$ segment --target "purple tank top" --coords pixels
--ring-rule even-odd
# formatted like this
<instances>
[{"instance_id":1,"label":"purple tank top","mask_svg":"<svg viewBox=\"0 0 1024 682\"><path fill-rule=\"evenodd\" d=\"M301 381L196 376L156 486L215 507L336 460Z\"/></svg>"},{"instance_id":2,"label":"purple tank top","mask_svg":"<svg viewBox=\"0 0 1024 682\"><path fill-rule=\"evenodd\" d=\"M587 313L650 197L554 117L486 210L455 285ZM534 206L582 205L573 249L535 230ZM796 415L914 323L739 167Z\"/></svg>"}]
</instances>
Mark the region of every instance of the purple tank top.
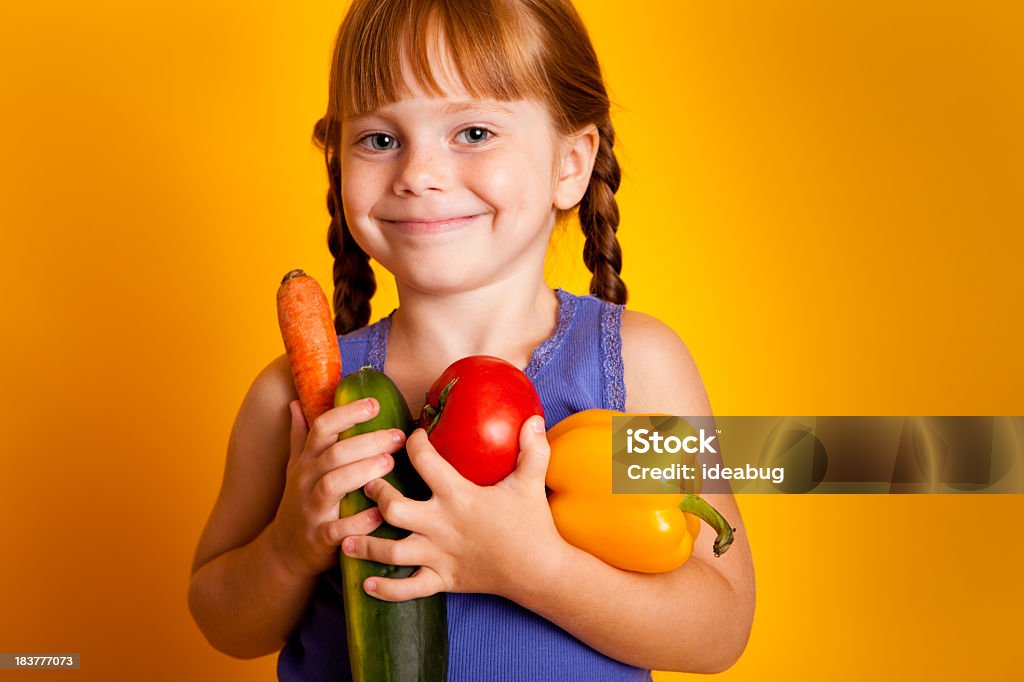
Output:
<instances>
[{"instance_id":1,"label":"purple tank top","mask_svg":"<svg viewBox=\"0 0 1024 682\"><path fill-rule=\"evenodd\" d=\"M446 595L449 642L449 682L530 682L547 680L592 682L649 681L651 672L615 661L591 648L552 623L513 602L493 595L450 593ZM621 346L621 307L590 296L579 296L557 289L559 304L556 328L551 336L536 348L525 371L542 398L548 428L572 414L590 408L625 410L625 392ZM288 682L327 682L350 680L339 572L336 567L320 575L312 601L300 625L278 657L278 679ZM383 372L391 316L338 338L345 375L367 365Z\"/></svg>"}]
</instances>

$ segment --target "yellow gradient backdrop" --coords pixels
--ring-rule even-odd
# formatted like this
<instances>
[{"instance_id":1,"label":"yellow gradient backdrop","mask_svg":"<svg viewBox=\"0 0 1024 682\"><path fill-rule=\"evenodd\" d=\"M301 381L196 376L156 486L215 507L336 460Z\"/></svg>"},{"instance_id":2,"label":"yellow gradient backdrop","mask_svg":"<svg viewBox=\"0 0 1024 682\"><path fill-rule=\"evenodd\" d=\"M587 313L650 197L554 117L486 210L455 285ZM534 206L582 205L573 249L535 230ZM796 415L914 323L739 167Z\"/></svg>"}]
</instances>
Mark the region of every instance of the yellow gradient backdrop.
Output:
<instances>
[{"instance_id":1,"label":"yellow gradient backdrop","mask_svg":"<svg viewBox=\"0 0 1024 682\"><path fill-rule=\"evenodd\" d=\"M186 593L192 551L218 489L230 422L253 376L281 350L273 299L281 274L297 266L328 283L324 173L309 134L325 103L329 49L344 7L336 2L8 2L0 12L0 211L3 303L0 423L0 651L79 651L85 680L273 680L274 658L237 662L209 648L187 614ZM613 93L623 169L621 238L631 307L662 317L687 340L719 414L1023 414L1024 361L1019 350L1024 172L1024 11L1018 2L904 2L580 2ZM723 680L808 679L1002 677L1016 665L1024 551L1015 540L1024 507L1021 497L742 497L759 580L757 615L748 651ZM583 293L588 277L579 259L580 239L569 235L553 244L550 282ZM374 317L395 307L394 286L383 281Z\"/></svg>"}]
</instances>

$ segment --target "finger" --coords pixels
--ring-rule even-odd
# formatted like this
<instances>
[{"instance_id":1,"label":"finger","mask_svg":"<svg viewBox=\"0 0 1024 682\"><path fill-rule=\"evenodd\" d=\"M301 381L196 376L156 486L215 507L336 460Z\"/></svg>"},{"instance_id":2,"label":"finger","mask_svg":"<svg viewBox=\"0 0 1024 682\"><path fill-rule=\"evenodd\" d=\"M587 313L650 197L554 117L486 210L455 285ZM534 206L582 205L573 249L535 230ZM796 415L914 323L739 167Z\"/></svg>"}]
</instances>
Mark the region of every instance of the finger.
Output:
<instances>
[{"instance_id":1,"label":"finger","mask_svg":"<svg viewBox=\"0 0 1024 682\"><path fill-rule=\"evenodd\" d=\"M368 535L355 535L344 538L341 548L346 556L397 566L420 566L426 563L431 554L432 544L423 536L415 533L399 540L381 538Z\"/></svg>"},{"instance_id":2,"label":"finger","mask_svg":"<svg viewBox=\"0 0 1024 682\"><path fill-rule=\"evenodd\" d=\"M299 455L302 451L306 441L308 430L301 407L301 403L297 400L292 400L289 405L291 416L290 443L290 450L289 463L293 462Z\"/></svg>"},{"instance_id":3,"label":"finger","mask_svg":"<svg viewBox=\"0 0 1024 682\"><path fill-rule=\"evenodd\" d=\"M425 430L418 428L407 439L406 449L411 463L424 481L434 494L443 497L449 497L457 493L457 491L466 481L458 471L439 454L430 442Z\"/></svg>"},{"instance_id":4,"label":"finger","mask_svg":"<svg viewBox=\"0 0 1024 682\"><path fill-rule=\"evenodd\" d=\"M371 420L379 411L379 404L375 398L365 398L333 408L315 419L310 426L310 432L306 444L306 451L314 456L318 455L331 445L337 441L341 433L356 425Z\"/></svg>"},{"instance_id":5,"label":"finger","mask_svg":"<svg viewBox=\"0 0 1024 682\"><path fill-rule=\"evenodd\" d=\"M386 474L393 468L394 460L388 453L362 459L342 467L329 471L322 476L313 487L311 493L315 505L320 509L336 505L344 495L361 488L370 481Z\"/></svg>"},{"instance_id":6,"label":"finger","mask_svg":"<svg viewBox=\"0 0 1024 682\"><path fill-rule=\"evenodd\" d=\"M381 478L369 482L364 487L365 495L376 502L384 519L393 526L407 530L424 533L429 529L428 516L424 513L427 503L414 500L405 496L385 479Z\"/></svg>"},{"instance_id":7,"label":"finger","mask_svg":"<svg viewBox=\"0 0 1024 682\"><path fill-rule=\"evenodd\" d=\"M512 474L516 479L527 481L537 479L543 481L546 475L550 454L550 448L545 433L545 424L542 416L531 416L523 425L520 431L520 451L516 468Z\"/></svg>"},{"instance_id":8,"label":"finger","mask_svg":"<svg viewBox=\"0 0 1024 682\"><path fill-rule=\"evenodd\" d=\"M405 434L400 429L385 429L357 435L332 444L317 457L316 470L322 475L330 471L368 457L385 453L392 454L401 449L405 441Z\"/></svg>"},{"instance_id":9,"label":"finger","mask_svg":"<svg viewBox=\"0 0 1024 682\"><path fill-rule=\"evenodd\" d=\"M357 535L366 535L375 530L382 522L382 516L375 506L353 515L323 523L321 527L321 537L327 545L339 546L346 537Z\"/></svg>"},{"instance_id":10,"label":"finger","mask_svg":"<svg viewBox=\"0 0 1024 682\"><path fill-rule=\"evenodd\" d=\"M394 602L429 596L446 590L443 578L434 570L426 566L422 566L419 570L410 577L397 579L391 578L371 577L366 579L363 584L365 590L368 594L384 601Z\"/></svg>"}]
</instances>

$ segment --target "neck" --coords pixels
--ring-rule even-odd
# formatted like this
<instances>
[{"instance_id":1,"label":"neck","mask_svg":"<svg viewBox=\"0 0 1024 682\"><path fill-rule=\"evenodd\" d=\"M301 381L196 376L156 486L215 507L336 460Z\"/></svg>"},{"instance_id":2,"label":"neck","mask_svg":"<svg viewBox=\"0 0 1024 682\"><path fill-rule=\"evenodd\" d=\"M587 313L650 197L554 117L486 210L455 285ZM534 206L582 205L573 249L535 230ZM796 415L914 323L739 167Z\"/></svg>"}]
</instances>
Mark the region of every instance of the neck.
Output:
<instances>
[{"instance_id":1,"label":"neck","mask_svg":"<svg viewBox=\"0 0 1024 682\"><path fill-rule=\"evenodd\" d=\"M471 355L491 355L503 358L523 369L529 361L532 350L552 333L557 317L558 299L541 277L525 281L505 280L470 290L442 294L420 291L398 284L400 306L394 315L388 341L388 355L403 358L419 358L442 369L455 360Z\"/></svg>"}]
</instances>

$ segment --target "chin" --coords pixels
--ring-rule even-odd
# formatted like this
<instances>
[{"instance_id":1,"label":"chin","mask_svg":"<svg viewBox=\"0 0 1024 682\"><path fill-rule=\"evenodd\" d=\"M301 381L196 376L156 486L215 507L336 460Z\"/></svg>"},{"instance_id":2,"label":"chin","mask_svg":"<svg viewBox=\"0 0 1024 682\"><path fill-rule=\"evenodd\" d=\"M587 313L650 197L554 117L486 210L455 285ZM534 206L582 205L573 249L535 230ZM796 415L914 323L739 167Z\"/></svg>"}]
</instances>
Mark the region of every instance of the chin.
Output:
<instances>
[{"instance_id":1,"label":"chin","mask_svg":"<svg viewBox=\"0 0 1024 682\"><path fill-rule=\"evenodd\" d=\"M445 267L433 267L425 263L418 263L412 267L399 272L392 271L395 275L397 282L404 286L426 294L437 295L451 295L473 290L483 286L486 278L481 278L481 273L472 271L465 268L453 268L450 264Z\"/></svg>"},{"instance_id":2,"label":"chin","mask_svg":"<svg viewBox=\"0 0 1024 682\"><path fill-rule=\"evenodd\" d=\"M481 273L475 266L479 259L467 253L454 253L450 250L444 249L435 250L425 249L401 258L385 260L378 259L381 265L394 275L395 280L420 291L441 294L456 293L481 285Z\"/></svg>"}]
</instances>

